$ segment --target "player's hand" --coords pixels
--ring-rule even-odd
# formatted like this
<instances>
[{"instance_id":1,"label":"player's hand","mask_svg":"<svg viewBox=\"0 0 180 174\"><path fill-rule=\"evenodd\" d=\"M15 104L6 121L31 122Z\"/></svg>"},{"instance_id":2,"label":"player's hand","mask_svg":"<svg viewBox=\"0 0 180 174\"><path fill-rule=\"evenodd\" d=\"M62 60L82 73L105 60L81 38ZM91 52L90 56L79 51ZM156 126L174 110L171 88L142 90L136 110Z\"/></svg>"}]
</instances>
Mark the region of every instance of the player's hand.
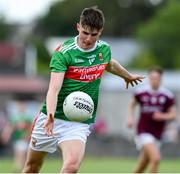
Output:
<instances>
[{"instance_id":1,"label":"player's hand","mask_svg":"<svg viewBox=\"0 0 180 174\"><path fill-rule=\"evenodd\" d=\"M157 121L161 121L165 120L165 114L161 112L155 112L153 115L153 119Z\"/></svg>"},{"instance_id":2,"label":"player's hand","mask_svg":"<svg viewBox=\"0 0 180 174\"><path fill-rule=\"evenodd\" d=\"M47 136L53 136L54 137L53 129L54 125L54 118L52 114L49 114L46 121L43 126L44 130L45 128L45 134L46 132Z\"/></svg>"},{"instance_id":3,"label":"player's hand","mask_svg":"<svg viewBox=\"0 0 180 174\"><path fill-rule=\"evenodd\" d=\"M146 77L139 75L133 74L133 76L132 74L130 78L124 78L124 79L126 83L126 89L128 89L129 85L130 83L133 88L136 84L137 86L139 82L143 82L141 81Z\"/></svg>"}]
</instances>

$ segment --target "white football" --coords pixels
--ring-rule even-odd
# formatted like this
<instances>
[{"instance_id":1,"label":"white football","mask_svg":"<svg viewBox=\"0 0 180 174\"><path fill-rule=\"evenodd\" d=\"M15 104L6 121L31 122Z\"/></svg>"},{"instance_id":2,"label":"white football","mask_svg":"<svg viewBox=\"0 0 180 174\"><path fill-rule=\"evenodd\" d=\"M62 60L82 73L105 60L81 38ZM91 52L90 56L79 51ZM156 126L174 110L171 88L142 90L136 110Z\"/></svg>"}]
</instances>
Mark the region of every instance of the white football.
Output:
<instances>
[{"instance_id":1,"label":"white football","mask_svg":"<svg viewBox=\"0 0 180 174\"><path fill-rule=\"evenodd\" d=\"M65 99L63 105L63 110L65 115L68 119L72 121L76 121L81 122L86 120L90 118L92 118L92 116L94 109L94 103L91 97L87 94L83 92L79 91L77 91L70 93Z\"/></svg>"}]
</instances>

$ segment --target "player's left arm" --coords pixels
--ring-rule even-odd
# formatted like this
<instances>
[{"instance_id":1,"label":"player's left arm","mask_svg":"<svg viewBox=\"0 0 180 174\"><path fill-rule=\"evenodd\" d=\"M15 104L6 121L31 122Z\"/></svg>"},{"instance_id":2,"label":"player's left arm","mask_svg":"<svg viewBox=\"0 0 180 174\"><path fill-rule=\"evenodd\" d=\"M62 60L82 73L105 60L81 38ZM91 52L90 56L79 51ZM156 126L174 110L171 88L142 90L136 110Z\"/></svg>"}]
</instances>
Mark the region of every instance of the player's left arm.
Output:
<instances>
[{"instance_id":1,"label":"player's left arm","mask_svg":"<svg viewBox=\"0 0 180 174\"><path fill-rule=\"evenodd\" d=\"M125 69L119 62L112 58L106 68L107 71L124 79L126 84L126 88L127 90L130 83L133 88L135 84L136 85L139 83L137 82L142 82L142 79L144 79L144 76L139 75L135 74L132 74Z\"/></svg>"},{"instance_id":2,"label":"player's left arm","mask_svg":"<svg viewBox=\"0 0 180 174\"><path fill-rule=\"evenodd\" d=\"M168 111L164 113L162 112L155 112L153 115L154 120L159 121L167 121L165 120L169 121L167 120L172 120L176 118L176 110L175 106L171 106L168 110Z\"/></svg>"}]
</instances>

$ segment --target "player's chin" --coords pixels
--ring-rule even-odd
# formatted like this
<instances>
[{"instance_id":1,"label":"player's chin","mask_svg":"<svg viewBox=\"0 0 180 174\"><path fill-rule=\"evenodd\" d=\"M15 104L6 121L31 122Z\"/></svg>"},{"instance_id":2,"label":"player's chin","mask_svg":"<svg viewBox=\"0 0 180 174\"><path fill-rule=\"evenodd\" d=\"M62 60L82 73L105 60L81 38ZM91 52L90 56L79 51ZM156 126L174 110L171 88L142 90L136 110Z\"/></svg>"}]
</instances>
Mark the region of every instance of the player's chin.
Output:
<instances>
[{"instance_id":1,"label":"player's chin","mask_svg":"<svg viewBox=\"0 0 180 174\"><path fill-rule=\"evenodd\" d=\"M86 44L85 46L84 44L84 49L87 50L92 48L93 46L90 44Z\"/></svg>"}]
</instances>

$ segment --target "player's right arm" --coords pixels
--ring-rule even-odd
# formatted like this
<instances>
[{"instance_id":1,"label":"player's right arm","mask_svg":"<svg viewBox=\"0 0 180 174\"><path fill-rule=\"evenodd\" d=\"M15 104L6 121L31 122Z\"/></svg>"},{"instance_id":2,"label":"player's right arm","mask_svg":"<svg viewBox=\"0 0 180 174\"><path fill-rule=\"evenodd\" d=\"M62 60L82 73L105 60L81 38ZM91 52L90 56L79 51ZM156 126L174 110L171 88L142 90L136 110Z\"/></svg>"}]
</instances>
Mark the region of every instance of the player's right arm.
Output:
<instances>
[{"instance_id":1,"label":"player's right arm","mask_svg":"<svg viewBox=\"0 0 180 174\"><path fill-rule=\"evenodd\" d=\"M51 72L50 82L49 84L49 88L47 94L46 100L47 114L47 118L46 122L45 122L43 127L44 127L46 132L48 136L53 135L53 131L54 118L54 114L56 110L57 104L58 94L62 86L63 80L64 80L64 76L65 72Z\"/></svg>"},{"instance_id":2,"label":"player's right arm","mask_svg":"<svg viewBox=\"0 0 180 174\"><path fill-rule=\"evenodd\" d=\"M131 128L133 127L135 120L134 114L135 110L135 106L137 105L137 102L135 97L133 97L129 103L128 108L127 124L127 125L130 129Z\"/></svg>"},{"instance_id":3,"label":"player's right arm","mask_svg":"<svg viewBox=\"0 0 180 174\"><path fill-rule=\"evenodd\" d=\"M61 50L56 50L52 56L50 64L51 74L48 91L47 93L46 102L47 115L47 119L43 126L46 132L46 134L50 136L50 135L53 136L53 133L54 117L57 105L58 100L58 96L59 92L60 91L64 80L64 76L67 69L67 58L62 54Z\"/></svg>"}]
</instances>

